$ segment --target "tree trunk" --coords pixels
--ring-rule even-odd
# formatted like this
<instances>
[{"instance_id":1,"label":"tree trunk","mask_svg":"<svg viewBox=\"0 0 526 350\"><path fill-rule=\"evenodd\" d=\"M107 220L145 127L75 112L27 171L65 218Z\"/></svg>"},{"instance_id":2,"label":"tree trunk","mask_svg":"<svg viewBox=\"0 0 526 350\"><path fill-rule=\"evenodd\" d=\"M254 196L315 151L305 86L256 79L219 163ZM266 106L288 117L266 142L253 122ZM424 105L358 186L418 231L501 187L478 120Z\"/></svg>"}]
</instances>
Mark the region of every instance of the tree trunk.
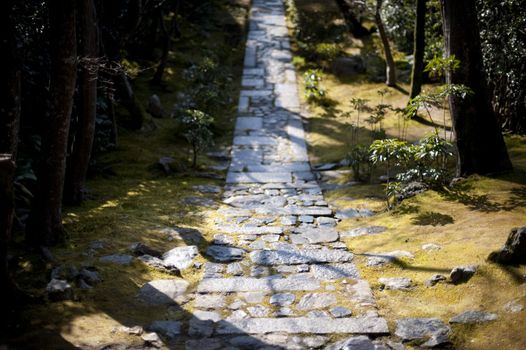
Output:
<instances>
[{"instance_id":1,"label":"tree trunk","mask_svg":"<svg viewBox=\"0 0 526 350\"><path fill-rule=\"evenodd\" d=\"M346 0L336 0L337 5L338 5L343 16L347 26L351 34L356 38L360 38L371 34L370 33L369 30L362 26L362 25L353 12L350 6Z\"/></svg>"},{"instance_id":2,"label":"tree trunk","mask_svg":"<svg viewBox=\"0 0 526 350\"><path fill-rule=\"evenodd\" d=\"M125 71L121 70L118 74L116 78L118 79L118 85L120 88L120 95L123 106L127 109L130 115L130 119L128 125L127 125L130 129L137 130L141 129L144 119L144 115L143 111L137 101L131 84Z\"/></svg>"},{"instance_id":3,"label":"tree trunk","mask_svg":"<svg viewBox=\"0 0 526 350\"><path fill-rule=\"evenodd\" d=\"M159 85L162 81L162 76L163 78L165 68L168 60L168 56L170 47L170 40L171 40L169 31L167 30L166 25L164 20L162 8L158 8L158 15L159 19L158 19L160 26L162 38L162 49L163 49L161 57L160 62L153 77L152 82Z\"/></svg>"},{"instance_id":4,"label":"tree trunk","mask_svg":"<svg viewBox=\"0 0 526 350\"><path fill-rule=\"evenodd\" d=\"M51 73L49 93L49 106L45 118L45 128L42 132L42 141L41 162L38 174L37 188L32 209L26 231L26 235L28 242L34 245L45 245L57 243L64 240L64 231L62 223L62 204L65 169L66 152L68 141L68 135L76 81L76 40L75 1L65 0L48 1L51 45Z\"/></svg>"},{"instance_id":5,"label":"tree trunk","mask_svg":"<svg viewBox=\"0 0 526 350\"><path fill-rule=\"evenodd\" d=\"M511 170L512 166L509 158L500 127L491 106L484 74L475 0L456 1L452 0L442 0L442 9L446 55L453 55L460 60L460 68L447 74L447 82L451 84L464 84L473 90L474 94L464 99L450 95L449 102L458 153L457 164L457 172L460 177L476 173L485 174L501 172Z\"/></svg>"},{"instance_id":6,"label":"tree trunk","mask_svg":"<svg viewBox=\"0 0 526 350\"><path fill-rule=\"evenodd\" d=\"M83 190L92 150L95 130L95 125L97 105L98 51L98 35L95 8L93 0L80 0L78 3L79 7L80 31L81 39L80 37L81 46L79 52L82 64L79 80L80 88L80 96L79 123L73 146L72 154L68 160L68 165L65 188L65 201L69 204L77 205L81 203Z\"/></svg>"},{"instance_id":7,"label":"tree trunk","mask_svg":"<svg viewBox=\"0 0 526 350\"><path fill-rule=\"evenodd\" d=\"M383 23L380 12L383 0L377 0L376 4L375 21L379 31L380 36L383 46L385 55L386 65L386 85L391 86L396 86L396 71L395 64L394 60L392 56L390 45Z\"/></svg>"},{"instance_id":8,"label":"tree trunk","mask_svg":"<svg viewBox=\"0 0 526 350\"><path fill-rule=\"evenodd\" d=\"M414 35L414 63L412 68L410 98L412 99L420 94L423 81L424 60L425 44L425 34L426 0L417 0L416 9L416 17Z\"/></svg>"},{"instance_id":9,"label":"tree trunk","mask_svg":"<svg viewBox=\"0 0 526 350\"><path fill-rule=\"evenodd\" d=\"M7 287L8 291L2 289L10 295L15 289L9 273L7 253L8 253L8 245L11 237L13 218L14 220L14 206L13 183L15 165L11 154L0 154L0 266L0 284Z\"/></svg>"}]
</instances>

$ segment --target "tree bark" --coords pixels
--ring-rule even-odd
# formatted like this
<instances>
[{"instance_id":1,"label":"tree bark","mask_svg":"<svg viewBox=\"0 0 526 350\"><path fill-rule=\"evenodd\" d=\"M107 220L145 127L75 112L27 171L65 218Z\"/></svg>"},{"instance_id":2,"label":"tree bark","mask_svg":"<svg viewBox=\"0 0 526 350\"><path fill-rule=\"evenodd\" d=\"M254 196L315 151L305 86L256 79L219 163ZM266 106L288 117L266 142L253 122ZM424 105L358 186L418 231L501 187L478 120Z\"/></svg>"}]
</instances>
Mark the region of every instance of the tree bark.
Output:
<instances>
[{"instance_id":1,"label":"tree bark","mask_svg":"<svg viewBox=\"0 0 526 350\"><path fill-rule=\"evenodd\" d=\"M177 18L179 10L180 5L180 1L178 0L175 3L172 17L169 30L167 30L163 15L162 6L159 10L158 19L161 31L163 43L163 50L161 58L159 64L152 80L154 84L159 84L162 82L162 78L164 74L165 68L168 62L168 58L172 36L173 35L178 38L181 34L178 27Z\"/></svg>"},{"instance_id":2,"label":"tree bark","mask_svg":"<svg viewBox=\"0 0 526 350\"><path fill-rule=\"evenodd\" d=\"M9 242L11 238L12 229L12 225L14 217L14 205L13 180L15 168L15 164L11 154L0 154L0 266L0 282L2 286L6 286L9 290L5 291L9 294L15 290L14 284L10 276L8 265L8 260L7 255Z\"/></svg>"},{"instance_id":3,"label":"tree bark","mask_svg":"<svg viewBox=\"0 0 526 350\"><path fill-rule=\"evenodd\" d=\"M482 174L496 173L511 170L512 166L496 116L491 106L484 75L480 40L475 0L456 1L452 0L442 0L442 9L446 56L454 55L460 62L460 68L447 74L447 82L451 84L464 84L473 90L474 94L464 99L450 95L449 102L458 153L457 162L457 173L461 176L471 175L475 173Z\"/></svg>"},{"instance_id":4,"label":"tree bark","mask_svg":"<svg viewBox=\"0 0 526 350\"><path fill-rule=\"evenodd\" d=\"M49 105L45 118L46 129L42 131L42 147L41 162L38 174L37 187L32 210L26 230L26 236L29 243L35 245L49 245L64 241L64 231L62 223L62 203L68 135L76 81L76 40L75 1L65 0L54 0L49 2L49 14L51 51L51 69Z\"/></svg>"},{"instance_id":5,"label":"tree bark","mask_svg":"<svg viewBox=\"0 0 526 350\"><path fill-rule=\"evenodd\" d=\"M424 60L425 44L425 34L426 0L417 0L416 9L416 17L414 35L414 63L412 68L410 98L412 99L420 94L423 81Z\"/></svg>"},{"instance_id":6,"label":"tree bark","mask_svg":"<svg viewBox=\"0 0 526 350\"><path fill-rule=\"evenodd\" d=\"M335 0L343 16L347 26L351 34L356 38L360 38L365 36L370 35L370 31L364 27L362 25L358 19L353 12L349 3L345 0Z\"/></svg>"},{"instance_id":7,"label":"tree bark","mask_svg":"<svg viewBox=\"0 0 526 350\"><path fill-rule=\"evenodd\" d=\"M396 72L395 63L392 54L389 41L383 23L380 12L383 1L381 0L377 0L376 4L375 21L378 28L381 40L383 45L386 63L386 86L396 86Z\"/></svg>"},{"instance_id":8,"label":"tree bark","mask_svg":"<svg viewBox=\"0 0 526 350\"><path fill-rule=\"evenodd\" d=\"M64 200L69 204L77 205L81 203L83 190L92 150L95 131L95 125L97 105L98 52L98 36L96 15L93 0L79 0L80 38L80 47L79 52L82 64L79 80L80 90L80 106L78 115L79 121L71 155L68 160L66 178Z\"/></svg>"}]
</instances>

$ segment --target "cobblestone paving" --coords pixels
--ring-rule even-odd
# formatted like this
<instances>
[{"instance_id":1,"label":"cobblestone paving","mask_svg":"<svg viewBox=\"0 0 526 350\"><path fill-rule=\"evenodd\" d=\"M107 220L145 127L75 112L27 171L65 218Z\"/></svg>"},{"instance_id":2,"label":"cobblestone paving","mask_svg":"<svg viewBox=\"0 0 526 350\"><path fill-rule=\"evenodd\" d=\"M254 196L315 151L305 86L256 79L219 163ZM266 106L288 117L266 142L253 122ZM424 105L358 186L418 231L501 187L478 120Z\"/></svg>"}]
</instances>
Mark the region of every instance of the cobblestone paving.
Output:
<instances>
[{"instance_id":1,"label":"cobblestone paving","mask_svg":"<svg viewBox=\"0 0 526 350\"><path fill-rule=\"evenodd\" d=\"M353 334L378 336L389 333L386 321L377 314L375 301L368 283L362 279L353 261L354 257L340 240L332 210L328 207L308 161L297 88L282 0L253 0L233 148L224 196L226 207L219 209L220 218L215 221L217 233L212 244L206 252L210 261L205 264L204 277L197 287L193 316L189 325L188 335L196 339L186 342L187 349L270 349L347 348L341 341ZM352 341L366 344L359 349L379 349L388 347L373 343L366 337L354 337Z\"/></svg>"}]
</instances>

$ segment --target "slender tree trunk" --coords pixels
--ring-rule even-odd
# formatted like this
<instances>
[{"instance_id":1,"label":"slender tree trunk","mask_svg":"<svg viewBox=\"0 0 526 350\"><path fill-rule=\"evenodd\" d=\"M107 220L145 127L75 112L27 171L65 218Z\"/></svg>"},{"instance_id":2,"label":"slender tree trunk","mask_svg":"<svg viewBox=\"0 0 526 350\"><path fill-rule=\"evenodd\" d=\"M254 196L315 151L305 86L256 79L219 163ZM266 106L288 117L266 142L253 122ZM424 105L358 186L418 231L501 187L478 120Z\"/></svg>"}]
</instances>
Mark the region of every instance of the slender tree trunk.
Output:
<instances>
[{"instance_id":1,"label":"slender tree trunk","mask_svg":"<svg viewBox=\"0 0 526 350\"><path fill-rule=\"evenodd\" d=\"M420 94L423 81L424 60L425 44L425 34L426 0L417 0L416 9L416 17L414 35L414 63L412 68L410 97L411 99Z\"/></svg>"},{"instance_id":2,"label":"slender tree trunk","mask_svg":"<svg viewBox=\"0 0 526 350\"><path fill-rule=\"evenodd\" d=\"M161 31L162 39L162 49L163 49L161 57L160 62L153 77L152 82L156 84L160 84L162 82L162 78L164 74L165 68L168 60L168 56L170 48L170 40L171 40L169 31L167 30L166 25L164 20L162 8L159 8L158 11L159 22Z\"/></svg>"},{"instance_id":3,"label":"slender tree trunk","mask_svg":"<svg viewBox=\"0 0 526 350\"><path fill-rule=\"evenodd\" d=\"M449 102L458 153L457 166L458 175L464 176L476 173L481 174L495 173L511 170L512 167L498 122L491 106L484 75L479 32L475 0L456 1L452 0L442 0L442 9L446 54L449 56L453 55L461 61L459 70L447 73L447 81L451 84L465 84L473 90L474 95L463 99L450 95Z\"/></svg>"},{"instance_id":4,"label":"slender tree trunk","mask_svg":"<svg viewBox=\"0 0 526 350\"><path fill-rule=\"evenodd\" d=\"M0 6L0 50L3 54L4 63L0 72L0 178L0 285L5 286L4 291L7 295L12 295L17 289L9 273L7 254L12 232L12 227L15 211L13 189L13 184L18 141L21 107L21 75L17 49L17 38L12 13L14 0L4 0ZM0 304L4 305L4 301L10 304L11 298L4 297Z\"/></svg>"},{"instance_id":5,"label":"slender tree trunk","mask_svg":"<svg viewBox=\"0 0 526 350\"><path fill-rule=\"evenodd\" d=\"M76 40L75 1L65 0L54 0L48 2L49 6L51 49L51 71L49 108L46 114L45 130L42 131L42 148L41 163L38 175L37 188L32 210L26 230L26 235L29 242L34 245L45 245L57 243L64 240L64 231L62 223L62 204L68 134L76 82Z\"/></svg>"},{"instance_id":6,"label":"slender tree trunk","mask_svg":"<svg viewBox=\"0 0 526 350\"><path fill-rule=\"evenodd\" d=\"M365 36L370 35L369 30L362 26L360 22L353 12L350 6L346 0L336 0L337 5L338 5L343 16L347 26L351 34L356 38L360 38Z\"/></svg>"},{"instance_id":7,"label":"slender tree trunk","mask_svg":"<svg viewBox=\"0 0 526 350\"><path fill-rule=\"evenodd\" d=\"M80 41L81 45L79 51L82 66L79 79L80 91L79 126L74 141L72 153L68 161L68 167L66 175L65 192L65 201L69 204L78 205L82 200L82 191L84 187L93 145L97 105L98 51L98 36L96 15L93 0L79 0Z\"/></svg>"},{"instance_id":8,"label":"slender tree trunk","mask_svg":"<svg viewBox=\"0 0 526 350\"><path fill-rule=\"evenodd\" d=\"M396 86L396 72L395 63L392 54L389 41L383 23L380 12L383 1L381 0L377 0L376 4L375 21L379 31L380 36L384 49L386 64L386 85L391 86Z\"/></svg>"}]
</instances>

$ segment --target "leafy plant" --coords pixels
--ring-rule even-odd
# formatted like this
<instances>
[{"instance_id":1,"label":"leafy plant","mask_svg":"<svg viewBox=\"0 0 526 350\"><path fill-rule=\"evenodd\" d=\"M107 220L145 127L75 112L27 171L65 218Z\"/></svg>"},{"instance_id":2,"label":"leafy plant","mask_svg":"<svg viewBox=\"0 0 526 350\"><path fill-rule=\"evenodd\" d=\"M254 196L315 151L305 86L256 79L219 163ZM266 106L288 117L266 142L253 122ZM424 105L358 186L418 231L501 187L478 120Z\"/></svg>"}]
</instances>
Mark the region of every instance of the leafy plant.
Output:
<instances>
[{"instance_id":1,"label":"leafy plant","mask_svg":"<svg viewBox=\"0 0 526 350\"><path fill-rule=\"evenodd\" d=\"M369 148L365 145L361 144L357 144L352 146L347 156L347 159L351 168L353 172L353 176L355 180L360 181L370 178L371 172L371 164L369 156Z\"/></svg>"},{"instance_id":2,"label":"leafy plant","mask_svg":"<svg viewBox=\"0 0 526 350\"><path fill-rule=\"evenodd\" d=\"M308 69L304 74L304 83L305 85L304 90L305 98L310 102L326 97L326 90L321 87L320 83L322 79L319 70Z\"/></svg>"},{"instance_id":3,"label":"leafy plant","mask_svg":"<svg viewBox=\"0 0 526 350\"><path fill-rule=\"evenodd\" d=\"M405 155L407 143L396 139L382 139L380 140L375 140L371 145L369 149L370 153L370 159L373 164L385 163L387 168L387 182L389 183L391 176L391 171L393 166L400 164L401 161L404 161L406 154Z\"/></svg>"},{"instance_id":4,"label":"leafy plant","mask_svg":"<svg viewBox=\"0 0 526 350\"><path fill-rule=\"evenodd\" d=\"M192 167L197 167L197 154L212 144L212 138L213 134L210 128L213 122L213 118L209 115L199 110L191 109L190 110L186 110L181 119L184 129L183 135L191 145L193 154L192 163Z\"/></svg>"}]
</instances>

